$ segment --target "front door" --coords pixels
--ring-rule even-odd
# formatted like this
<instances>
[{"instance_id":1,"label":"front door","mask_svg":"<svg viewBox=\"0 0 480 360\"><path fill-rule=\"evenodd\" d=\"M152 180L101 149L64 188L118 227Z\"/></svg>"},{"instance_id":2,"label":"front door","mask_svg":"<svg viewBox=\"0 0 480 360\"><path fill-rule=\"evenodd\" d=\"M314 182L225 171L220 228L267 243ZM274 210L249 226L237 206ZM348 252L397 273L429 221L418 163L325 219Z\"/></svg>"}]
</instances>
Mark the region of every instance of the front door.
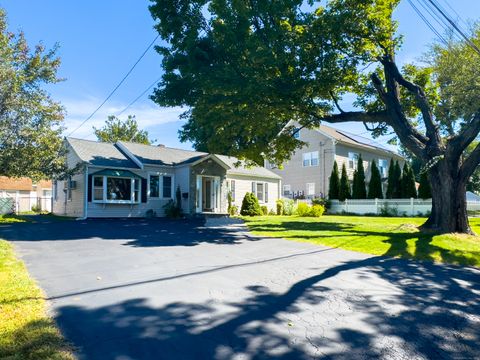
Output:
<instances>
[{"instance_id":1,"label":"front door","mask_svg":"<svg viewBox=\"0 0 480 360\"><path fill-rule=\"evenodd\" d=\"M213 194L212 188L213 186L213 179L205 177L203 179L203 209L201 210L208 212L212 212L213 210L213 198L212 200Z\"/></svg>"}]
</instances>

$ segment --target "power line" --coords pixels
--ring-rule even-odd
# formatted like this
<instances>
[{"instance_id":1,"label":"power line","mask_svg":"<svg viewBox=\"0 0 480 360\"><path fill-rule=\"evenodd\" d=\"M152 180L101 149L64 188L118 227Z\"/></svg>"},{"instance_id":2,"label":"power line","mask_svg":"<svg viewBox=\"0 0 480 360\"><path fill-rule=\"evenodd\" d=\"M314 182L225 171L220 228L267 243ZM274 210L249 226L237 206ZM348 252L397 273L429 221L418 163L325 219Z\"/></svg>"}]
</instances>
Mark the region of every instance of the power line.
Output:
<instances>
[{"instance_id":1,"label":"power line","mask_svg":"<svg viewBox=\"0 0 480 360\"><path fill-rule=\"evenodd\" d=\"M445 39L429 21L417 7L413 2L412 0L407 0L408 2L414 10L423 21L431 30L431 31L435 33L438 38L446 45L448 45L448 43Z\"/></svg>"},{"instance_id":2,"label":"power line","mask_svg":"<svg viewBox=\"0 0 480 360\"><path fill-rule=\"evenodd\" d=\"M66 136L70 136L79 129L97 113L103 106L113 95L117 90L123 83L132 72L138 64L154 44L159 37L161 35L157 35L153 40L147 47L141 55L125 75L105 99L83 122Z\"/></svg>"},{"instance_id":3,"label":"power line","mask_svg":"<svg viewBox=\"0 0 480 360\"><path fill-rule=\"evenodd\" d=\"M134 104L141 98L154 86L161 80L161 77L160 77L157 79L150 85L137 97L131 102L122 110L119 113L118 112L116 116L120 116L122 114Z\"/></svg>"}]
</instances>

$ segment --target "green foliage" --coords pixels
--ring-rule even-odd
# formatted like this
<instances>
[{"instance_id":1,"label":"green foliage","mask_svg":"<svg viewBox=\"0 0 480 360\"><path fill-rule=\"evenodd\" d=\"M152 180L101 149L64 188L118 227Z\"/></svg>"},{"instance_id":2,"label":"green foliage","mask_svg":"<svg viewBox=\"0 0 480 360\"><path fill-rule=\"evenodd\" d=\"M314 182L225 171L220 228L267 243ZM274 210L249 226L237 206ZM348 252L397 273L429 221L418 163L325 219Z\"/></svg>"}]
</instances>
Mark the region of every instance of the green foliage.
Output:
<instances>
[{"instance_id":1,"label":"green foliage","mask_svg":"<svg viewBox=\"0 0 480 360\"><path fill-rule=\"evenodd\" d=\"M232 193L230 190L227 194L227 199L228 205L227 210L228 212L231 216L236 215L238 211L238 207L234 205L233 204L233 200Z\"/></svg>"},{"instance_id":2,"label":"green foliage","mask_svg":"<svg viewBox=\"0 0 480 360\"><path fill-rule=\"evenodd\" d=\"M377 198L379 199L383 199L383 194L381 180L381 176L378 168L376 164L375 160L372 160L371 165L371 174L370 181L368 187L368 197L369 199L373 199Z\"/></svg>"},{"instance_id":3,"label":"green foliage","mask_svg":"<svg viewBox=\"0 0 480 360\"><path fill-rule=\"evenodd\" d=\"M118 141L125 141L150 145L152 141L148 137L148 132L145 130L139 130L137 120L136 122L135 116L129 115L127 119L124 121L111 114L108 118L103 127L99 129L93 127L95 135L99 141L104 142L114 143Z\"/></svg>"},{"instance_id":4,"label":"green foliage","mask_svg":"<svg viewBox=\"0 0 480 360\"><path fill-rule=\"evenodd\" d=\"M387 187L386 194L386 198L389 199L393 198L393 195L396 183L395 174L395 164L393 158L392 158L389 165L388 172Z\"/></svg>"},{"instance_id":5,"label":"green foliage","mask_svg":"<svg viewBox=\"0 0 480 360\"><path fill-rule=\"evenodd\" d=\"M244 216L258 216L263 214L261 209L257 198L253 193L247 192L244 197L240 213Z\"/></svg>"},{"instance_id":6,"label":"green foliage","mask_svg":"<svg viewBox=\"0 0 480 360\"><path fill-rule=\"evenodd\" d=\"M331 200L324 197L316 197L318 198L314 198L310 201L312 201L312 205L320 205L324 207L326 209L330 208L331 204Z\"/></svg>"},{"instance_id":7,"label":"green foliage","mask_svg":"<svg viewBox=\"0 0 480 360\"><path fill-rule=\"evenodd\" d=\"M261 211L263 215L268 215L268 207L264 205L262 206L261 207Z\"/></svg>"},{"instance_id":8,"label":"green foliage","mask_svg":"<svg viewBox=\"0 0 480 360\"><path fill-rule=\"evenodd\" d=\"M391 159L388 172L388 179L386 199L397 199L402 197L402 192L401 181L402 174L400 166L398 161Z\"/></svg>"},{"instance_id":9,"label":"green foliage","mask_svg":"<svg viewBox=\"0 0 480 360\"><path fill-rule=\"evenodd\" d=\"M297 208L297 215L303 217L308 216L308 215L310 211L310 207L308 204L301 202L299 202Z\"/></svg>"},{"instance_id":10,"label":"green foliage","mask_svg":"<svg viewBox=\"0 0 480 360\"><path fill-rule=\"evenodd\" d=\"M284 215L291 216L291 215L295 215L297 212L297 207L294 200L288 199L284 199Z\"/></svg>"},{"instance_id":11,"label":"green foliage","mask_svg":"<svg viewBox=\"0 0 480 360\"><path fill-rule=\"evenodd\" d=\"M422 199L428 199L432 198L431 189L430 183L428 179L428 174L425 170L425 172L421 172L420 177L420 179L418 191L418 197Z\"/></svg>"},{"instance_id":12,"label":"green foliage","mask_svg":"<svg viewBox=\"0 0 480 360\"><path fill-rule=\"evenodd\" d=\"M276 214L279 215L283 215L284 213L284 201L282 199L278 199L276 202Z\"/></svg>"},{"instance_id":13,"label":"green foliage","mask_svg":"<svg viewBox=\"0 0 480 360\"><path fill-rule=\"evenodd\" d=\"M362 157L360 154L357 165L357 168L354 174L353 181L353 185L352 198L355 199L366 199L367 197L365 182L365 176Z\"/></svg>"},{"instance_id":14,"label":"green foliage","mask_svg":"<svg viewBox=\"0 0 480 360\"><path fill-rule=\"evenodd\" d=\"M234 216L238 214L238 206L234 205L233 205L228 208L228 212L230 216Z\"/></svg>"},{"instance_id":15,"label":"green foliage","mask_svg":"<svg viewBox=\"0 0 480 360\"><path fill-rule=\"evenodd\" d=\"M415 185L415 180L412 168L409 166L407 162L405 162L403 169L403 175L401 179L401 186L402 198L417 198L417 193Z\"/></svg>"},{"instance_id":16,"label":"green foliage","mask_svg":"<svg viewBox=\"0 0 480 360\"><path fill-rule=\"evenodd\" d=\"M179 186L178 185L176 191L175 196L175 200L169 200L163 207L165 211L165 215L170 218L178 218L182 217L183 214L181 206L181 191Z\"/></svg>"},{"instance_id":17,"label":"green foliage","mask_svg":"<svg viewBox=\"0 0 480 360\"><path fill-rule=\"evenodd\" d=\"M313 205L310 210L309 216L314 217L320 217L324 214L325 210L325 207L317 204L318 205Z\"/></svg>"},{"instance_id":18,"label":"green foliage","mask_svg":"<svg viewBox=\"0 0 480 360\"><path fill-rule=\"evenodd\" d=\"M277 215L275 211L276 210L270 209L270 211L268 213L269 216L273 216Z\"/></svg>"},{"instance_id":19,"label":"green foliage","mask_svg":"<svg viewBox=\"0 0 480 360\"><path fill-rule=\"evenodd\" d=\"M336 161L334 161L334 163L331 175L329 181L329 189L328 198L331 199L338 199L339 195L339 189L340 183L338 166Z\"/></svg>"},{"instance_id":20,"label":"green foliage","mask_svg":"<svg viewBox=\"0 0 480 360\"><path fill-rule=\"evenodd\" d=\"M0 174L5 176L18 177L30 177L36 180L62 175L66 170L62 134L63 128L64 110L62 106L51 98L46 88L62 80L57 77L57 71L60 65L60 60L56 55L57 47L47 51L41 43L30 49L23 33L13 34L7 30L6 16L4 10L0 8Z\"/></svg>"},{"instance_id":21,"label":"green foliage","mask_svg":"<svg viewBox=\"0 0 480 360\"><path fill-rule=\"evenodd\" d=\"M351 197L350 190L350 186L348 180L345 164L343 164L342 169L340 181L339 195L338 198L341 201L345 201L345 199L350 199Z\"/></svg>"}]
</instances>

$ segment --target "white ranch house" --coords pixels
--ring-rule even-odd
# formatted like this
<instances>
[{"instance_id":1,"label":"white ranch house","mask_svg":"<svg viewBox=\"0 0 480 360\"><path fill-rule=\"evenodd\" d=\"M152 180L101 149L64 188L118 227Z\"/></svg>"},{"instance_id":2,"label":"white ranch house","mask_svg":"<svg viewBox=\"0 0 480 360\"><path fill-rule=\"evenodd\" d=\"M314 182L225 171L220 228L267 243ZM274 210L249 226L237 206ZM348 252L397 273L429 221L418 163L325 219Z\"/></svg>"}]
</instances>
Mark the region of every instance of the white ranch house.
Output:
<instances>
[{"instance_id":1,"label":"white ranch house","mask_svg":"<svg viewBox=\"0 0 480 360\"><path fill-rule=\"evenodd\" d=\"M185 214L212 213L222 214L227 213L227 193L232 192L234 204L240 209L244 195L248 192L254 192L258 198L261 205L265 205L269 210L274 209L281 190L281 177L269 170L262 167L247 167L236 158L220 155L171 148L163 146L153 146L127 142L105 143L71 138L67 138L64 143L68 150L67 163L71 169L80 163L80 171L67 181L54 181L53 192L53 214L84 218L109 217L145 217L148 211L153 210L159 217L164 215L163 205L175 198L176 188L181 188L181 208Z\"/></svg>"}]
</instances>

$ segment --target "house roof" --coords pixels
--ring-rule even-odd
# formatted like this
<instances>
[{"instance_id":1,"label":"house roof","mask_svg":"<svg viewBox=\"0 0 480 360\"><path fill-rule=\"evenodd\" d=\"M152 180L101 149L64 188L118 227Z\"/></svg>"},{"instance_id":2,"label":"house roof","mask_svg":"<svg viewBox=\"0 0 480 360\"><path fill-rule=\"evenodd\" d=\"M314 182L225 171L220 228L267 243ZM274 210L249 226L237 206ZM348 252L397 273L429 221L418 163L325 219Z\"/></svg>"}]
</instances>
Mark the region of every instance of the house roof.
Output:
<instances>
[{"instance_id":1,"label":"house roof","mask_svg":"<svg viewBox=\"0 0 480 360\"><path fill-rule=\"evenodd\" d=\"M343 130L339 130L332 127L321 124L316 130L317 130L333 138L338 142L353 146L366 148L370 150L375 150L388 153L395 156L400 157L400 155L386 147L378 143L373 140L359 135L353 134Z\"/></svg>"},{"instance_id":2,"label":"house roof","mask_svg":"<svg viewBox=\"0 0 480 360\"><path fill-rule=\"evenodd\" d=\"M52 185L51 180L41 180L37 183L35 183L29 178L24 177L20 178L12 178L4 176L0 176L0 190L15 191L17 190L22 191L33 191L35 185L39 189L51 189Z\"/></svg>"},{"instance_id":3,"label":"house roof","mask_svg":"<svg viewBox=\"0 0 480 360\"><path fill-rule=\"evenodd\" d=\"M192 151L161 146L157 146L126 142L119 142L115 144L69 138L67 140L81 160L93 165L123 168L138 168L135 162L147 165L173 166L180 165L191 164L211 156L210 154L203 152ZM265 168L260 166L248 167L245 163L234 157L214 154L212 156L216 157L228 167L228 174L273 178L280 179L280 176Z\"/></svg>"},{"instance_id":4,"label":"house roof","mask_svg":"<svg viewBox=\"0 0 480 360\"><path fill-rule=\"evenodd\" d=\"M127 168L138 168L138 166L113 144L73 138L67 138L68 143L71 145L74 151L81 160L91 165Z\"/></svg>"},{"instance_id":5,"label":"house roof","mask_svg":"<svg viewBox=\"0 0 480 360\"><path fill-rule=\"evenodd\" d=\"M118 142L122 145L133 155L144 164L157 165L179 165L194 162L208 155L208 153L192 151L161 146L156 146L127 142Z\"/></svg>"}]
</instances>

